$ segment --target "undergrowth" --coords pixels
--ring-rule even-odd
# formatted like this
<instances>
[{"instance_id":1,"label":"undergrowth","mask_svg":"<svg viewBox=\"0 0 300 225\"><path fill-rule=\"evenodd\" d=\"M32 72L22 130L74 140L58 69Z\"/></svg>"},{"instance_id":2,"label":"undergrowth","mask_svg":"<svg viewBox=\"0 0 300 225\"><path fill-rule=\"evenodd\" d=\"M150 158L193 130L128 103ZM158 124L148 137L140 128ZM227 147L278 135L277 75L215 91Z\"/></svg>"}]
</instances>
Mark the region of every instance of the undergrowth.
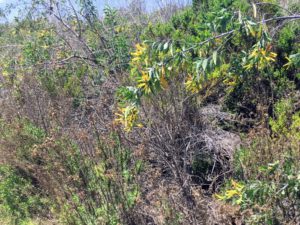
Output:
<instances>
[{"instance_id":1,"label":"undergrowth","mask_svg":"<svg viewBox=\"0 0 300 225\"><path fill-rule=\"evenodd\" d=\"M26 4L15 18L0 25L0 224L64 224L87 225L109 224L113 225L128 224L300 224L300 102L299 6L293 0L284 5L281 1L193 0L192 5L180 5L172 2L160 4L160 8L151 13L144 9L143 1L135 0L121 10L106 6L102 17L98 14L96 0L69 1L36 1ZM0 12L1 17L8 16L9 6Z\"/></svg>"}]
</instances>

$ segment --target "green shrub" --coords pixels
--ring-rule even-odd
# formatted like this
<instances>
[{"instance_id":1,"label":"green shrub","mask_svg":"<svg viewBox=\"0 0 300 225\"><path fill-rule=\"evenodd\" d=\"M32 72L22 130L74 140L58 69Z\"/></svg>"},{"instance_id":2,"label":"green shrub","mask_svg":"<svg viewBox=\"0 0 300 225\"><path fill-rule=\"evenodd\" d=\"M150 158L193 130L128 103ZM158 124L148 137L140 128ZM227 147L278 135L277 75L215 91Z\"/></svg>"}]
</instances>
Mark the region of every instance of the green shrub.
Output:
<instances>
[{"instance_id":1,"label":"green shrub","mask_svg":"<svg viewBox=\"0 0 300 225\"><path fill-rule=\"evenodd\" d=\"M56 143L58 149L54 150L49 149L52 155L49 167L49 172L56 176L57 167L66 172L55 179L59 182L63 182L62 189L53 196L56 200L57 204L54 210L58 215L61 222L69 224L107 224L116 225L131 220L130 212L134 206L139 194L138 185L135 183L136 175L140 172L141 166L140 162L132 162L130 151L122 147L121 144L115 136L111 136L111 140L107 140L99 143L99 149L92 158L87 155L82 155L77 147L66 140ZM56 164L55 168L51 166L51 161ZM64 160L59 160L59 158L64 158Z\"/></svg>"},{"instance_id":2,"label":"green shrub","mask_svg":"<svg viewBox=\"0 0 300 225\"><path fill-rule=\"evenodd\" d=\"M283 99L276 104L275 109L275 118L270 120L270 125L274 135L271 137L266 134L262 136L257 136L248 147L244 147L236 152L235 157L234 169L235 169L234 175L238 180L226 186L220 195L215 196L224 201L239 205L242 213L250 212L246 221L249 224L268 224L297 223L300 218L298 213L300 209L300 170L299 161L300 157L299 150L299 112L293 112L293 99Z\"/></svg>"},{"instance_id":3,"label":"green shrub","mask_svg":"<svg viewBox=\"0 0 300 225\"><path fill-rule=\"evenodd\" d=\"M130 150L124 147L115 134L105 139L98 139L98 144L93 151L92 155L82 152L74 141L68 138L49 137L42 129L37 127L28 120L21 120L15 119L11 124L1 121L0 132L5 138L0 150L4 154L13 154L12 158L7 157L7 162L12 167L0 167L0 202L3 219L11 218L12 222L18 224L31 218L36 214L40 214L43 201L43 196L35 193L42 192L50 200L44 205L45 209L51 208L51 217L56 219L63 223L70 224L117 224L132 220L131 212L139 196L139 188L136 181L136 177L140 173L142 166L141 161L135 161ZM22 177L17 173L22 170ZM7 146L10 152L4 151Z\"/></svg>"},{"instance_id":4,"label":"green shrub","mask_svg":"<svg viewBox=\"0 0 300 225\"><path fill-rule=\"evenodd\" d=\"M298 213L300 209L300 169L298 163L299 158L295 159L294 157L287 156L281 161L277 161L273 163L269 163L268 165L259 167L260 179L253 180L249 179L241 183L232 181L232 185L227 186L221 194L215 196L219 199L239 205L244 212L251 210L250 216L246 220L247 224L276 224L289 221L291 223L295 223L300 219Z\"/></svg>"},{"instance_id":5,"label":"green shrub","mask_svg":"<svg viewBox=\"0 0 300 225\"><path fill-rule=\"evenodd\" d=\"M24 177L17 171L8 166L1 165L0 168L0 222L5 221L11 224L25 224L32 219L38 216L42 217L42 213L46 211L45 200L38 192L36 188L32 185L32 181L26 177Z\"/></svg>"}]
</instances>

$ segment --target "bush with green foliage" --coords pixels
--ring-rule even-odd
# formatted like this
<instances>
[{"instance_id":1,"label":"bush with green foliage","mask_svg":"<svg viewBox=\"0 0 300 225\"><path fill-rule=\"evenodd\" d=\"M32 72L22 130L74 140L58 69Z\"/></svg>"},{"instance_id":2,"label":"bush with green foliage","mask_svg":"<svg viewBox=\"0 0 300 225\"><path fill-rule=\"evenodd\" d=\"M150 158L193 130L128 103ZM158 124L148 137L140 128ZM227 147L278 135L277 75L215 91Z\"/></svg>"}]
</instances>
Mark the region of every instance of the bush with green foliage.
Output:
<instances>
[{"instance_id":1,"label":"bush with green foliage","mask_svg":"<svg viewBox=\"0 0 300 225\"><path fill-rule=\"evenodd\" d=\"M0 89L0 222L10 224L32 224L37 218L59 224L205 224L218 208L207 207L207 199L212 203L219 204L210 194L220 192L216 196L225 206L234 205L240 216L226 212L231 221L213 222L223 224L227 223L266 224L299 223L299 159L300 134L299 89L300 85L299 20L299 6L295 5L285 8L273 0L259 2L246 0L194 0L192 5L178 11L167 21L155 17L161 12L143 13L140 1L133 1L129 9L121 10L105 7L103 18L100 19L93 0L68 1L55 1L34 1L26 6L29 11L8 24L0 24ZM244 137L242 148L235 150L242 142L234 132ZM147 165L147 170L142 170L143 165Z\"/></svg>"},{"instance_id":2,"label":"bush with green foliage","mask_svg":"<svg viewBox=\"0 0 300 225\"><path fill-rule=\"evenodd\" d=\"M139 187L135 180L142 168L142 161L132 161L131 152L122 146L116 135L111 135L109 139L104 140L98 143L97 147L92 155L82 153L76 144L66 138L55 138L47 136L43 130L26 121L16 121L12 124L2 125L1 133L10 137L5 140L5 147L13 148L11 143L15 142L13 161L17 161L19 166L14 168L2 166L0 180L1 212L3 212L1 219L10 218L13 223L19 224L37 216L44 216L40 213L45 212L44 207L49 207L56 220L67 224L118 224L123 221L131 221L130 214L139 195ZM17 171L18 167L22 168L22 176Z\"/></svg>"},{"instance_id":3,"label":"bush with green foliage","mask_svg":"<svg viewBox=\"0 0 300 225\"><path fill-rule=\"evenodd\" d=\"M267 134L256 138L250 146L242 148L236 152L234 174L239 181L232 181L230 185L225 186L220 195L216 195L217 199L241 206L240 210L245 213L249 212L245 221L250 224L277 224L288 223L297 224L300 219L299 211L300 209L300 168L299 161L300 157L299 150L300 143L299 134L299 112L294 111L295 100L289 98L277 102L274 110L275 118L270 118L269 122L272 133L271 137Z\"/></svg>"},{"instance_id":4,"label":"bush with green foliage","mask_svg":"<svg viewBox=\"0 0 300 225\"><path fill-rule=\"evenodd\" d=\"M32 185L33 181L25 175L15 169L2 165L0 168L0 215L0 222L3 224L27 224L31 220L43 216L47 215L47 199L39 192L42 191L37 189Z\"/></svg>"}]
</instances>

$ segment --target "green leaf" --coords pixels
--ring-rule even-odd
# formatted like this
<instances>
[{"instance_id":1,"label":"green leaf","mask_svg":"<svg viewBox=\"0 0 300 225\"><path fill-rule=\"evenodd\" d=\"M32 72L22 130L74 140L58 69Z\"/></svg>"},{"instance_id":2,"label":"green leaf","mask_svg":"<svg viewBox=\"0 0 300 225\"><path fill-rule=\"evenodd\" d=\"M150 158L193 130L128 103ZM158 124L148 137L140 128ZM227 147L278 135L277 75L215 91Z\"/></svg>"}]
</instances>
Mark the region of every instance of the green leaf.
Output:
<instances>
[{"instance_id":1,"label":"green leaf","mask_svg":"<svg viewBox=\"0 0 300 225\"><path fill-rule=\"evenodd\" d=\"M253 17L256 18L257 16L257 8L255 3L252 3L253 11Z\"/></svg>"},{"instance_id":2,"label":"green leaf","mask_svg":"<svg viewBox=\"0 0 300 225\"><path fill-rule=\"evenodd\" d=\"M242 17L240 9L238 12L238 19L240 24L242 24Z\"/></svg>"},{"instance_id":3,"label":"green leaf","mask_svg":"<svg viewBox=\"0 0 300 225\"><path fill-rule=\"evenodd\" d=\"M248 30L253 37L255 36L255 32L253 28L250 24L247 24L247 26ZM249 34L250 33L246 34L249 35Z\"/></svg>"},{"instance_id":4,"label":"green leaf","mask_svg":"<svg viewBox=\"0 0 300 225\"><path fill-rule=\"evenodd\" d=\"M157 43L155 41L152 45L152 46L153 51L156 47Z\"/></svg>"},{"instance_id":5,"label":"green leaf","mask_svg":"<svg viewBox=\"0 0 300 225\"><path fill-rule=\"evenodd\" d=\"M164 50L167 50L169 46L169 42L166 42L164 45Z\"/></svg>"},{"instance_id":6,"label":"green leaf","mask_svg":"<svg viewBox=\"0 0 300 225\"><path fill-rule=\"evenodd\" d=\"M205 71L207 68L208 63L208 59L204 59L202 65L203 70Z\"/></svg>"},{"instance_id":7,"label":"green leaf","mask_svg":"<svg viewBox=\"0 0 300 225\"><path fill-rule=\"evenodd\" d=\"M157 47L157 51L162 51L163 46L162 43L159 43Z\"/></svg>"},{"instance_id":8,"label":"green leaf","mask_svg":"<svg viewBox=\"0 0 300 225\"><path fill-rule=\"evenodd\" d=\"M170 46L171 51L171 55L174 56L174 52L173 45L172 43Z\"/></svg>"},{"instance_id":9,"label":"green leaf","mask_svg":"<svg viewBox=\"0 0 300 225\"><path fill-rule=\"evenodd\" d=\"M203 61L201 60L200 60L196 62L196 71L198 75L200 71L200 66L201 66Z\"/></svg>"},{"instance_id":10,"label":"green leaf","mask_svg":"<svg viewBox=\"0 0 300 225\"><path fill-rule=\"evenodd\" d=\"M123 172L123 176L126 181L130 181L129 180L131 176L130 177L130 172L128 170L124 170Z\"/></svg>"},{"instance_id":11,"label":"green leaf","mask_svg":"<svg viewBox=\"0 0 300 225\"><path fill-rule=\"evenodd\" d=\"M216 66L217 64L217 53L219 52L215 51L213 53L213 61Z\"/></svg>"}]
</instances>

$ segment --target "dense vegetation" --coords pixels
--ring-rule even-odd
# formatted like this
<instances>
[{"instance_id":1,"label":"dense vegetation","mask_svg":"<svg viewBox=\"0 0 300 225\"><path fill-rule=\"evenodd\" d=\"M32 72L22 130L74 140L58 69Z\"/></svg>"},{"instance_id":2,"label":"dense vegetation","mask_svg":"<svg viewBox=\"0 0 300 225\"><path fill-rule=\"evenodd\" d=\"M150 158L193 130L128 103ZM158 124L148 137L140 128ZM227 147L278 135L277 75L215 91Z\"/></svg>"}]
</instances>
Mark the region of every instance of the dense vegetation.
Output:
<instances>
[{"instance_id":1,"label":"dense vegetation","mask_svg":"<svg viewBox=\"0 0 300 225\"><path fill-rule=\"evenodd\" d=\"M127 8L116 9L106 6L101 18L93 0L67 1L33 1L22 6L18 16L0 24L0 224L76 224L81 225L116 224L300 224L300 70L300 6L298 1L196 0L184 7L171 2L150 13L144 10L143 1L133 0ZM9 7L1 11L2 18L8 15Z\"/></svg>"}]
</instances>

